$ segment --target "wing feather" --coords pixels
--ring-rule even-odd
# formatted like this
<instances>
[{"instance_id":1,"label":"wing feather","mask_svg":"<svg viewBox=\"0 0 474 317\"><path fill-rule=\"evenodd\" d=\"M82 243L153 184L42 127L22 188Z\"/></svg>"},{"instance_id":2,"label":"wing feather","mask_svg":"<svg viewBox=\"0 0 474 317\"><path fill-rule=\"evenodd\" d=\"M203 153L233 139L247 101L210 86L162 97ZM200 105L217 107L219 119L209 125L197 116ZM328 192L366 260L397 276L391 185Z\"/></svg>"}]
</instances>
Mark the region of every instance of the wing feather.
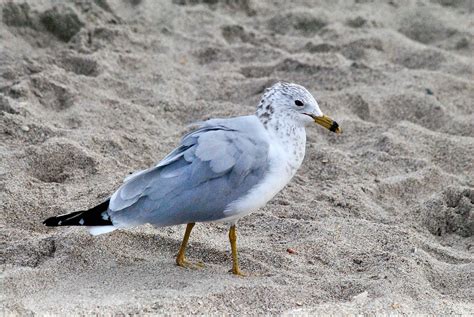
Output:
<instances>
[{"instance_id":1,"label":"wing feather","mask_svg":"<svg viewBox=\"0 0 474 317\"><path fill-rule=\"evenodd\" d=\"M112 220L124 224L135 224L148 222L158 225L165 225L183 223L187 221L203 221L216 220L223 215L223 211L227 205L247 192L260 181L268 166L268 143L265 138L257 133L248 132L245 125L240 129L236 128L243 123L231 121L241 118L247 118L247 125L256 123L247 117L240 117L235 119L204 122L201 127L183 137L180 145L155 166L129 177L111 198L109 207Z\"/></svg>"}]
</instances>

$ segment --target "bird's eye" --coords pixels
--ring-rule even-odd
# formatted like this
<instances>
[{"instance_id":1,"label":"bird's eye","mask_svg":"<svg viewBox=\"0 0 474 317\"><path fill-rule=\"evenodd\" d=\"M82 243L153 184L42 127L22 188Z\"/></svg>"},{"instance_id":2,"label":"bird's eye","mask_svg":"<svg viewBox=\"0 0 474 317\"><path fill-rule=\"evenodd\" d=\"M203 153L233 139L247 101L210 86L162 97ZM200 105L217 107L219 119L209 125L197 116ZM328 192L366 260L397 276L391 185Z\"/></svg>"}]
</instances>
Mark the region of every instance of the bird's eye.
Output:
<instances>
[{"instance_id":1,"label":"bird's eye","mask_svg":"<svg viewBox=\"0 0 474 317\"><path fill-rule=\"evenodd\" d=\"M304 105L302 101L298 100L295 100L295 105L300 107Z\"/></svg>"}]
</instances>

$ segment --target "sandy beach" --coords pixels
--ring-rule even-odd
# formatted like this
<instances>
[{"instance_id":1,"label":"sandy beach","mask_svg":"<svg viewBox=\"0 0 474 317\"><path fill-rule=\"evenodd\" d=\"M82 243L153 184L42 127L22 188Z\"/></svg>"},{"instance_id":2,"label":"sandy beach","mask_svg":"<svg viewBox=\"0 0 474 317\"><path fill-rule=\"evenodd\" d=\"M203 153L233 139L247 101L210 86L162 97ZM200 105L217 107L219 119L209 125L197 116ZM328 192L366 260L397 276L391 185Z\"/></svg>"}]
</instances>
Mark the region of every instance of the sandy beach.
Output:
<instances>
[{"instance_id":1,"label":"sandy beach","mask_svg":"<svg viewBox=\"0 0 474 317\"><path fill-rule=\"evenodd\" d=\"M166 315L213 314L292 315L397 314L474 315L474 10L472 1L438 0L274 1L238 0L91 0L75 1L0 1L0 224L1 252L0 315ZM227 225L219 223L196 224L187 253L191 261L202 261L206 267L196 270L176 267L175 260L185 226L158 228L147 225L93 237L82 227L47 228L41 224L45 218L94 206L109 196L131 172L153 166L176 146L190 123L211 118L253 114L264 89L279 81L295 82L304 86L316 97L322 110L340 123L345 133L339 136L315 125L307 129L306 157L301 168L288 186L263 208L238 221L238 239L241 267L250 276L243 278L230 275L231 259Z\"/></svg>"}]
</instances>

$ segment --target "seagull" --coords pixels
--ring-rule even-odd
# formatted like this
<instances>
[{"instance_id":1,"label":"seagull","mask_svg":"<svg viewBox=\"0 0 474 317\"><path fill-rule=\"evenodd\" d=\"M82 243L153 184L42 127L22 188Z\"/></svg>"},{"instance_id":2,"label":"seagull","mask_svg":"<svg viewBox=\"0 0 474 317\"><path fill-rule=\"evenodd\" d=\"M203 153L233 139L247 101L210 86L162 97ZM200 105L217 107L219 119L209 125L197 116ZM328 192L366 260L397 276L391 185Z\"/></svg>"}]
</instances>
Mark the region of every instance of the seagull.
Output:
<instances>
[{"instance_id":1,"label":"seagull","mask_svg":"<svg viewBox=\"0 0 474 317\"><path fill-rule=\"evenodd\" d=\"M254 115L212 119L197 123L194 131L185 135L178 146L161 161L153 167L136 172L126 177L122 185L104 202L88 210L74 212L49 218L42 222L47 226L86 226L92 235L107 233L117 229L128 228L148 223L158 227L187 224L184 236L176 258L176 265L191 268L196 266L185 259L185 251L192 230L196 222L207 222L220 221L230 224L229 235L232 257L232 274L243 275L238 264L236 222L242 217L266 205L292 178L302 163L305 154L306 136L305 127L314 122L335 133L343 133L338 123L322 113L316 100L306 88L293 83L279 82L265 90Z\"/></svg>"}]
</instances>

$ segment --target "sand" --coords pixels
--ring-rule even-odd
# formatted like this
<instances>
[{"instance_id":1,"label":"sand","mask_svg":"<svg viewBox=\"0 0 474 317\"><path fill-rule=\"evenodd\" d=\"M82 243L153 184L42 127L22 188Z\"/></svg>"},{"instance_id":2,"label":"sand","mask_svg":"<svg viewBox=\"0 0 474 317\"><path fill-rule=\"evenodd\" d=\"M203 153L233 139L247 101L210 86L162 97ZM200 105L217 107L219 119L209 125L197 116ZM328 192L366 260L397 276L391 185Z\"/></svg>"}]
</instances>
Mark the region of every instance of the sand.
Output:
<instances>
[{"instance_id":1,"label":"sand","mask_svg":"<svg viewBox=\"0 0 474 317\"><path fill-rule=\"evenodd\" d=\"M414 1L288 1L169 0L165 1L137 0L32 1L0 3L0 87L1 315L165 314L273 314L290 315L382 313L404 314L425 313L440 315L474 314L474 111L473 6L471 1L426 0ZM264 88L280 80L301 83L313 93L324 112L338 121L345 133L337 136L315 125L309 128L305 162L291 183L264 208L240 220L238 227L241 267L250 277L242 278L231 275L230 249L225 224L197 224L191 237L188 258L206 264L201 270L182 269L173 263L185 227L154 228L148 225L92 238L84 228L45 228L40 222L49 216L92 207L112 193L127 174L153 165L174 148L189 123L203 119L253 113Z\"/></svg>"}]
</instances>

